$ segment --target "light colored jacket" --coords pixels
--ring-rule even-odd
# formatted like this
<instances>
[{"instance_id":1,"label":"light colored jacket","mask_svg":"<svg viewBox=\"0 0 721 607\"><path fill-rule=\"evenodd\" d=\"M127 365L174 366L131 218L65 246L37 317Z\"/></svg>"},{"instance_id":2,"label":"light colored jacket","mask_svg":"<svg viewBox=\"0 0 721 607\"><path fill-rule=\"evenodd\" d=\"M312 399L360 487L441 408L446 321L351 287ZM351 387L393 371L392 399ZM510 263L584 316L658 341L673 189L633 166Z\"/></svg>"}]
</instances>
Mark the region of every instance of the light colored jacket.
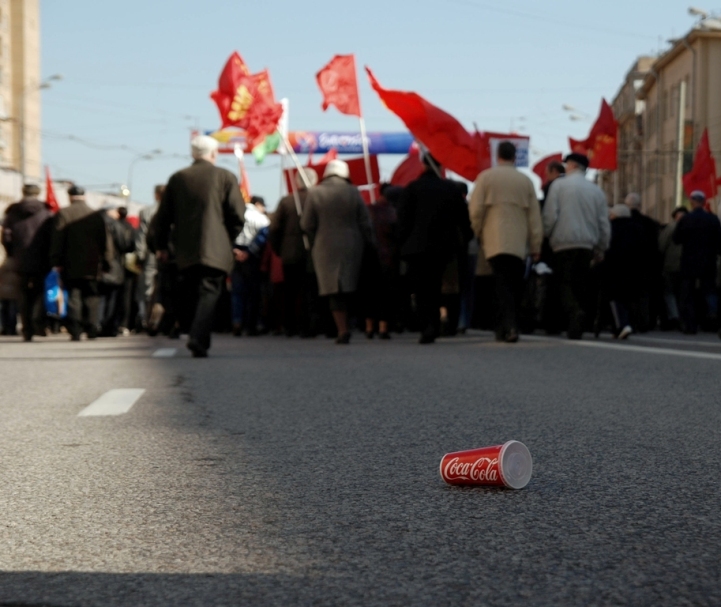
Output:
<instances>
[{"instance_id":1,"label":"light colored jacket","mask_svg":"<svg viewBox=\"0 0 721 607\"><path fill-rule=\"evenodd\" d=\"M499 254L508 254L524 259L529 253L534 254L540 253L543 235L540 207L533 184L529 178L511 165L502 165L485 171L478 176L471 198L469 211L474 232L479 238L486 259L490 259Z\"/></svg>"},{"instance_id":2,"label":"light colored jacket","mask_svg":"<svg viewBox=\"0 0 721 607\"><path fill-rule=\"evenodd\" d=\"M241 247L249 247L260 231L270 225L270 219L264 214L257 210L255 206L251 204L246 204L244 215L244 224L243 229L236 239L234 245Z\"/></svg>"},{"instance_id":3,"label":"light colored jacket","mask_svg":"<svg viewBox=\"0 0 721 607\"><path fill-rule=\"evenodd\" d=\"M609 217L609 209L605 195L599 187L588 180L582 172L576 172L554 182L544 206L543 217L544 230L554 252L578 248L604 252L609 248L611 231Z\"/></svg>"}]
</instances>

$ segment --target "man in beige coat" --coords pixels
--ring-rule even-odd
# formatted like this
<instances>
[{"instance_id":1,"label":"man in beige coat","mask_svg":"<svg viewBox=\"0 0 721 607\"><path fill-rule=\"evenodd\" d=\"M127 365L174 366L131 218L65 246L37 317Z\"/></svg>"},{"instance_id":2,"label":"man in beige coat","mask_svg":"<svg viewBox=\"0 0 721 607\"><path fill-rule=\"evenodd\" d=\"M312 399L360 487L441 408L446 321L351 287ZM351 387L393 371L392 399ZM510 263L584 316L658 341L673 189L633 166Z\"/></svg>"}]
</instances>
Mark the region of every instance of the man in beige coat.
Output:
<instances>
[{"instance_id":1,"label":"man in beige coat","mask_svg":"<svg viewBox=\"0 0 721 607\"><path fill-rule=\"evenodd\" d=\"M496 340L512 343L518 341L517 312L523 290L524 262L529 254L537 261L540 255L543 235L543 229L540 208L534 187L530 179L515 168L516 147L511 143L505 140L498 147L498 166L483 172L477 178L470 202L470 212L472 227L480 242L482 250L493 271L498 309L498 318L496 330Z\"/></svg>"}]
</instances>

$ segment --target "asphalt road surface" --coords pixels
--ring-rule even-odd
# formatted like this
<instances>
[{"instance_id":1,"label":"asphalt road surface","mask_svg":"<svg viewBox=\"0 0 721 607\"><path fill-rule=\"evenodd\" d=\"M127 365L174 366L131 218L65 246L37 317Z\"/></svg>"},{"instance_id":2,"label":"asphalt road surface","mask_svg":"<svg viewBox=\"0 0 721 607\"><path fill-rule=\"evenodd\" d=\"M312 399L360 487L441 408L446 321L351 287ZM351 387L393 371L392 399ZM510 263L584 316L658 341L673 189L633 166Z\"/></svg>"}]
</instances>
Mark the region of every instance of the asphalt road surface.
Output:
<instances>
[{"instance_id":1,"label":"asphalt road surface","mask_svg":"<svg viewBox=\"0 0 721 607\"><path fill-rule=\"evenodd\" d=\"M579 343L541 337L523 339L518 345L495 344L489 334L476 333L419 347L413 335L396 336L389 344L356 335L348 348L325 340L217 336L209 359L192 359L179 341L134 337L76 343L57 337L26 345L5 337L0 344L0 605L60 607L274 605L420 605L424 606L529 605L721 605L721 396L721 340L713 335L656 334L623 342L587 339ZM449 487L441 481L437 467L445 452L505 442L510 438L526 443L534 457L534 477L524 490Z\"/></svg>"}]
</instances>

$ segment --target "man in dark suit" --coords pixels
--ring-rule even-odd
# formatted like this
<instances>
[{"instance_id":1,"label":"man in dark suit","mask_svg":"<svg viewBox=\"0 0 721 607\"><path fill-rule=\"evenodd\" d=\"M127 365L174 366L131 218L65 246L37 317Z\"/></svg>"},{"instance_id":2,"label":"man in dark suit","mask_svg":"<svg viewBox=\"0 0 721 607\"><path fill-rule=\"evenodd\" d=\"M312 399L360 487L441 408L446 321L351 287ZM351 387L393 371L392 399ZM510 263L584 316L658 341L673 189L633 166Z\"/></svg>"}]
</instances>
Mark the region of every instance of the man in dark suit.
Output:
<instances>
[{"instance_id":1,"label":"man in dark suit","mask_svg":"<svg viewBox=\"0 0 721 607\"><path fill-rule=\"evenodd\" d=\"M232 270L234 258L232 244L243 228L245 208L235 176L228 171L215 166L218 150L217 140L207 136L197 136L192 143L193 164L170 177L155 219L157 254L160 261L167 261L171 229L181 284L180 291L182 306L181 326L190 328L187 346L195 357L206 357L210 346L214 312L227 274Z\"/></svg>"},{"instance_id":2,"label":"man in dark suit","mask_svg":"<svg viewBox=\"0 0 721 607\"><path fill-rule=\"evenodd\" d=\"M433 343L440 332L440 312L443 271L461 245L465 245L473 238L467 205L458 188L452 182L441 177L441 167L429 153L423 158L427 169L419 178L408 185L402 193L399 205L398 227L402 258L407 262L409 280L416 297L417 310L422 333L419 342L423 344Z\"/></svg>"},{"instance_id":3,"label":"man in dark suit","mask_svg":"<svg viewBox=\"0 0 721 607\"><path fill-rule=\"evenodd\" d=\"M8 207L3 225L2 242L8 254L16 263L16 270L20 277L20 312L22 320L24 341L31 341L34 334L44 335L44 310L42 299L45 277L49 270L49 253L52 224L52 216L46 204L38 199L40 188L34 184L26 184L23 188L23 199Z\"/></svg>"},{"instance_id":4,"label":"man in dark suit","mask_svg":"<svg viewBox=\"0 0 721 607\"><path fill-rule=\"evenodd\" d=\"M699 297L704 299L708 309L708 316L713 319L716 315L717 302L716 289L717 257L721 252L721 224L716 216L704 210L705 194L700 191L693 191L690 197L692 210L679 220L673 235L674 243L682 245L681 266L681 288L680 297L682 322L684 333L693 334L698 331L698 323L696 311L696 302Z\"/></svg>"},{"instance_id":5,"label":"man in dark suit","mask_svg":"<svg viewBox=\"0 0 721 607\"><path fill-rule=\"evenodd\" d=\"M99 301L98 278L105 261L107 238L104 220L100 214L92 210L85 202L85 193L84 188L74 185L69 188L70 206L63 209L56 215L51 244L50 257L51 265L60 272L63 284L69 293L67 326L73 341L79 341L84 328L90 340L97 336L99 320L98 315Z\"/></svg>"}]
</instances>

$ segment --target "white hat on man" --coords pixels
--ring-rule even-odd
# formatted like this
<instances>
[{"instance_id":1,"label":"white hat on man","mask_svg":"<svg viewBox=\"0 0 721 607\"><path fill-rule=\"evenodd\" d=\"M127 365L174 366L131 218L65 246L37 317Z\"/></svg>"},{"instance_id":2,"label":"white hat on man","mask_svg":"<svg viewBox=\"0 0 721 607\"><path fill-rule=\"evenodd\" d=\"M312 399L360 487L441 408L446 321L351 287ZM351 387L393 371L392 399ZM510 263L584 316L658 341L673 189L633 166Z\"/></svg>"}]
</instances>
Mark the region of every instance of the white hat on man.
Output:
<instances>
[{"instance_id":1,"label":"white hat on man","mask_svg":"<svg viewBox=\"0 0 721 607\"><path fill-rule=\"evenodd\" d=\"M350 175L348 164L341 160L335 159L328 162L326 166L323 178L324 179L334 176L347 180L349 179Z\"/></svg>"}]
</instances>

